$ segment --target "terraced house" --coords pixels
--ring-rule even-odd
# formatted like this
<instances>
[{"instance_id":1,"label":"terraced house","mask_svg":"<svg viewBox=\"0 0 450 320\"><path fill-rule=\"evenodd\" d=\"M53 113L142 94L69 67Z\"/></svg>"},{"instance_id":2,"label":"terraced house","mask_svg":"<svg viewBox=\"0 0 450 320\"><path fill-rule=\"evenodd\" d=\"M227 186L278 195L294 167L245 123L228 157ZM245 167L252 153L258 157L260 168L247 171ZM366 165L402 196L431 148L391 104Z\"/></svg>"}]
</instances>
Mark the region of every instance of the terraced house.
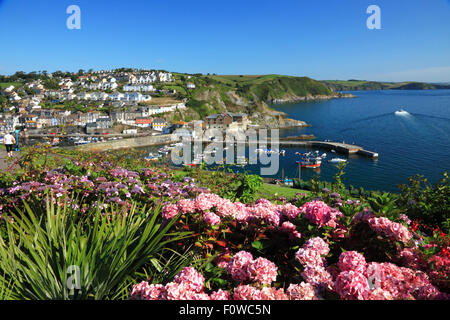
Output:
<instances>
[{"instance_id":1,"label":"terraced house","mask_svg":"<svg viewBox=\"0 0 450 320\"><path fill-rule=\"evenodd\" d=\"M217 129L221 130L232 129L239 129L246 130L248 123L248 118L247 114L241 113L223 113L217 114L210 115L206 117L207 129Z\"/></svg>"}]
</instances>

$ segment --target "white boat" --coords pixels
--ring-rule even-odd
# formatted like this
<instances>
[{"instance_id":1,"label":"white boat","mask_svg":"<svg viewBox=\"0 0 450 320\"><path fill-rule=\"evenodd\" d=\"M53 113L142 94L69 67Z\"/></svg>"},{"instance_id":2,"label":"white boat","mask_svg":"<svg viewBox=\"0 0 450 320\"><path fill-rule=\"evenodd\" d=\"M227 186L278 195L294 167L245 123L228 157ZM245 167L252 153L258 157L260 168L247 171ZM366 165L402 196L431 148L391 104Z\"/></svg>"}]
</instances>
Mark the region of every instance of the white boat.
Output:
<instances>
[{"instance_id":1,"label":"white boat","mask_svg":"<svg viewBox=\"0 0 450 320\"><path fill-rule=\"evenodd\" d=\"M401 109L397 111L395 111L395 115L400 116L409 116L410 114L410 113L402 109Z\"/></svg>"},{"instance_id":2,"label":"white boat","mask_svg":"<svg viewBox=\"0 0 450 320\"><path fill-rule=\"evenodd\" d=\"M89 141L87 141L82 139L77 141L76 140L75 145L80 145L89 144Z\"/></svg>"},{"instance_id":3,"label":"white boat","mask_svg":"<svg viewBox=\"0 0 450 320\"><path fill-rule=\"evenodd\" d=\"M170 152L170 149L166 147L162 148L161 147L158 151L159 154L166 155Z\"/></svg>"},{"instance_id":4,"label":"white boat","mask_svg":"<svg viewBox=\"0 0 450 320\"><path fill-rule=\"evenodd\" d=\"M149 153L147 157L144 157L145 160L150 161L156 161L161 158L162 158L162 155L156 155L152 153Z\"/></svg>"},{"instance_id":5,"label":"white boat","mask_svg":"<svg viewBox=\"0 0 450 320\"><path fill-rule=\"evenodd\" d=\"M338 158L334 158L328 161L331 163L335 163L346 162L348 161L345 159Z\"/></svg>"}]
</instances>

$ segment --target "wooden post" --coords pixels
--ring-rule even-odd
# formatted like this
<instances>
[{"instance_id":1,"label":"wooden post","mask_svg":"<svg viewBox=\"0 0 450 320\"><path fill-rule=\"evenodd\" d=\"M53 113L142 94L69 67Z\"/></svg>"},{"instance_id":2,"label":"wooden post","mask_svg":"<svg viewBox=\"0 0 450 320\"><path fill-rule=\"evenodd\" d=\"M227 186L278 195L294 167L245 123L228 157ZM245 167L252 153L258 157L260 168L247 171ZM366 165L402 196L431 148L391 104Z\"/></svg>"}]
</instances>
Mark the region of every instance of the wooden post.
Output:
<instances>
[{"instance_id":1,"label":"wooden post","mask_svg":"<svg viewBox=\"0 0 450 320\"><path fill-rule=\"evenodd\" d=\"M297 164L299 165L299 183L301 179L301 163Z\"/></svg>"},{"instance_id":2,"label":"wooden post","mask_svg":"<svg viewBox=\"0 0 450 320\"><path fill-rule=\"evenodd\" d=\"M282 168L282 179L284 182L284 168Z\"/></svg>"}]
</instances>

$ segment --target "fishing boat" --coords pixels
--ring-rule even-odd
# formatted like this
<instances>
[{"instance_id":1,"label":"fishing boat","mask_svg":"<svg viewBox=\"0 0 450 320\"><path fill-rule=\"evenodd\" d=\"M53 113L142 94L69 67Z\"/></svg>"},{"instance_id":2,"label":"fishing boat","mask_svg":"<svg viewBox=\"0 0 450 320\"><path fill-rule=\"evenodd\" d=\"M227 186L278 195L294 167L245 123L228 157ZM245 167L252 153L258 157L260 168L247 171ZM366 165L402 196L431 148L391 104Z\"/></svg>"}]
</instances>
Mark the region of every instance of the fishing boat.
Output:
<instances>
[{"instance_id":1,"label":"fishing boat","mask_svg":"<svg viewBox=\"0 0 450 320\"><path fill-rule=\"evenodd\" d=\"M319 151L314 151L316 152L309 152L304 154L300 154L302 158L300 159L302 160L295 162L298 164L303 168L320 168L322 161L326 156L326 153L321 156L319 156ZM295 154L299 154L298 152Z\"/></svg>"}]
</instances>

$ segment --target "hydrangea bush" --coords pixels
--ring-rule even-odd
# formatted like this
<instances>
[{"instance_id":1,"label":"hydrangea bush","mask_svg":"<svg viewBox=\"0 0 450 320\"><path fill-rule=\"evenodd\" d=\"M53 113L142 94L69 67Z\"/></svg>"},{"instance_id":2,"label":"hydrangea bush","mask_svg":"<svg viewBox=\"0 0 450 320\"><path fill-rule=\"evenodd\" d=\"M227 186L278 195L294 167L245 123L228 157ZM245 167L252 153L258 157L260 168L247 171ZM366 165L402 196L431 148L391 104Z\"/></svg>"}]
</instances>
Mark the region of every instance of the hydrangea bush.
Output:
<instances>
[{"instance_id":1,"label":"hydrangea bush","mask_svg":"<svg viewBox=\"0 0 450 320\"><path fill-rule=\"evenodd\" d=\"M180 254L190 251L195 258L166 283L153 278L137 281L130 290L130 299L157 300L292 300L343 299L347 300L448 299L450 291L449 278L450 255L448 236L437 232L425 234L405 215L391 216L375 211L362 200L346 199L336 192L326 192L308 196L300 195L293 199L279 198L275 200L260 199L247 203L230 200L212 192L205 186L198 185L189 177L176 177L171 170L143 167L130 169L128 165L120 166L114 161L91 162L78 160L18 179L0 183L0 223L10 223L8 212L24 205L24 201L45 207L48 194L57 206L69 206L82 217L96 206L108 213L120 207L122 212L136 203L151 208L163 206L159 218L163 226L172 221L171 233L190 231L191 237L180 242L167 243L167 248Z\"/></svg>"}]
</instances>

